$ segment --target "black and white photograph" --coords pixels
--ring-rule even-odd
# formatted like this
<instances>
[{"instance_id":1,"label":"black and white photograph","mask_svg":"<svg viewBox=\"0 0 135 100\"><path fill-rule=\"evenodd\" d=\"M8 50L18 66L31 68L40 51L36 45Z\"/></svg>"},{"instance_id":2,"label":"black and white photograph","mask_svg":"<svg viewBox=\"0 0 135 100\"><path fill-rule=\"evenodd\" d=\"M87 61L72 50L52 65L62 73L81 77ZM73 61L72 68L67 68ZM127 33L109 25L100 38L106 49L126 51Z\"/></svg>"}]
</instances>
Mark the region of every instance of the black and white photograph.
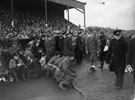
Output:
<instances>
[{"instance_id":1,"label":"black and white photograph","mask_svg":"<svg viewBox=\"0 0 135 100\"><path fill-rule=\"evenodd\" d=\"M135 100L135 0L0 0L0 100Z\"/></svg>"}]
</instances>

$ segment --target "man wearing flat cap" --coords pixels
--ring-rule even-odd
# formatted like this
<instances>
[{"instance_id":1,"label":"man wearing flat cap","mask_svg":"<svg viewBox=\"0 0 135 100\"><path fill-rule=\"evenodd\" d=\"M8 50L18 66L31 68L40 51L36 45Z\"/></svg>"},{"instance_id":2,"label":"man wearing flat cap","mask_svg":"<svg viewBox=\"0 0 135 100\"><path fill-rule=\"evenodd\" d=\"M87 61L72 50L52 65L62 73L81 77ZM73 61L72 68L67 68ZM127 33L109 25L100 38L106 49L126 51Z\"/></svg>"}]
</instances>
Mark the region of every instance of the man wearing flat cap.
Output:
<instances>
[{"instance_id":1,"label":"man wearing flat cap","mask_svg":"<svg viewBox=\"0 0 135 100\"><path fill-rule=\"evenodd\" d=\"M59 46L60 42L60 32L59 31L55 33L54 39L55 45L55 49L56 51L60 51L60 44Z\"/></svg>"},{"instance_id":2,"label":"man wearing flat cap","mask_svg":"<svg viewBox=\"0 0 135 100\"><path fill-rule=\"evenodd\" d=\"M96 64L97 58L97 52L99 48L98 44L98 40L96 36L96 32L95 31L93 32L88 34L88 37L86 41L86 51L88 54L88 58L90 62L90 69L91 71L95 71Z\"/></svg>"},{"instance_id":3,"label":"man wearing flat cap","mask_svg":"<svg viewBox=\"0 0 135 100\"><path fill-rule=\"evenodd\" d=\"M67 35L65 39L64 40L64 53L67 52L73 52L72 37L72 33L70 32L68 33L67 34Z\"/></svg>"},{"instance_id":4,"label":"man wearing flat cap","mask_svg":"<svg viewBox=\"0 0 135 100\"><path fill-rule=\"evenodd\" d=\"M116 81L115 86L117 90L121 90L123 86L124 78L124 73L126 65L126 59L127 47L127 43L121 35L121 30L117 30L113 32L114 38L115 39L111 40L108 51L106 60L108 64L109 62L110 66L110 71L116 72L115 73L116 77Z\"/></svg>"},{"instance_id":5,"label":"man wearing flat cap","mask_svg":"<svg viewBox=\"0 0 135 100\"><path fill-rule=\"evenodd\" d=\"M78 64L82 63L82 58L83 46L83 42L81 36L81 32L78 32L78 36L77 36L75 50L77 63Z\"/></svg>"},{"instance_id":6,"label":"man wearing flat cap","mask_svg":"<svg viewBox=\"0 0 135 100\"><path fill-rule=\"evenodd\" d=\"M60 36L60 43L59 41L60 51L60 52L62 56L64 52L64 41L66 37L65 33L66 35L66 31L63 31Z\"/></svg>"},{"instance_id":7,"label":"man wearing flat cap","mask_svg":"<svg viewBox=\"0 0 135 100\"><path fill-rule=\"evenodd\" d=\"M132 38L129 42L128 51L127 62L127 66L128 66L132 67L133 75L134 82L133 80L134 84L135 82L135 33L132 37ZM135 100L135 83L134 86L134 99L132 100Z\"/></svg>"},{"instance_id":8,"label":"man wearing flat cap","mask_svg":"<svg viewBox=\"0 0 135 100\"><path fill-rule=\"evenodd\" d=\"M99 41L99 49L100 47L99 59L101 63L100 64L100 68L103 69L105 59L106 55L106 51L104 51L104 49L106 45L106 35L105 37L104 32L100 32Z\"/></svg>"}]
</instances>

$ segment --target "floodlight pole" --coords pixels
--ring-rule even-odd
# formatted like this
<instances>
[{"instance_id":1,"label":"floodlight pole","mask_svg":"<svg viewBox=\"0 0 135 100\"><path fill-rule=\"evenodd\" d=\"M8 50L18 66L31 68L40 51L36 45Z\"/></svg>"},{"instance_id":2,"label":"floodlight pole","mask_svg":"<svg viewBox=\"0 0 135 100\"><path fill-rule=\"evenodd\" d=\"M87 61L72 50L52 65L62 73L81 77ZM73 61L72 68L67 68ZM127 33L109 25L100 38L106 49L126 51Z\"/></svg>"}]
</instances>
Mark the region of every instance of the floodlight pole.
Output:
<instances>
[{"instance_id":1,"label":"floodlight pole","mask_svg":"<svg viewBox=\"0 0 135 100\"><path fill-rule=\"evenodd\" d=\"M67 15L68 19L68 23L70 21L69 18L69 0L68 2L68 13Z\"/></svg>"},{"instance_id":2,"label":"floodlight pole","mask_svg":"<svg viewBox=\"0 0 135 100\"><path fill-rule=\"evenodd\" d=\"M48 21L47 16L48 18L47 11L47 0L45 0L45 25L47 28L48 24L47 26Z\"/></svg>"},{"instance_id":3,"label":"floodlight pole","mask_svg":"<svg viewBox=\"0 0 135 100\"><path fill-rule=\"evenodd\" d=\"M14 18L13 5L13 0L11 0L11 17L12 21L11 22L11 26L14 27Z\"/></svg>"},{"instance_id":4,"label":"floodlight pole","mask_svg":"<svg viewBox=\"0 0 135 100\"><path fill-rule=\"evenodd\" d=\"M86 18L85 7L84 8L84 28L86 28Z\"/></svg>"}]
</instances>

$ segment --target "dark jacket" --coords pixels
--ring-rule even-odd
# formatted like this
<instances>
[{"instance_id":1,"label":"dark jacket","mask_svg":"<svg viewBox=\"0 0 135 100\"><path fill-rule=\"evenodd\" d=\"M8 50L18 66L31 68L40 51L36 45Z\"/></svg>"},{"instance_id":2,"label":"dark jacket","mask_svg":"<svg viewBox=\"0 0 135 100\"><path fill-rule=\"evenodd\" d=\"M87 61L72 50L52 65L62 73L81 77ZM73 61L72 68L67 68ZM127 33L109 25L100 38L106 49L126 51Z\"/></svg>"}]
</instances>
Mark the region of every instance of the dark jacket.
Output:
<instances>
[{"instance_id":1,"label":"dark jacket","mask_svg":"<svg viewBox=\"0 0 135 100\"><path fill-rule=\"evenodd\" d=\"M56 51L60 51L60 38L61 37L58 36L54 37L55 41L55 49Z\"/></svg>"},{"instance_id":2,"label":"dark jacket","mask_svg":"<svg viewBox=\"0 0 135 100\"><path fill-rule=\"evenodd\" d=\"M128 54L127 59L127 64L131 65L135 70L135 37L133 40L132 38L129 42Z\"/></svg>"},{"instance_id":3,"label":"dark jacket","mask_svg":"<svg viewBox=\"0 0 135 100\"><path fill-rule=\"evenodd\" d=\"M67 36L64 40L64 52L73 52L72 39L68 37Z\"/></svg>"},{"instance_id":4,"label":"dark jacket","mask_svg":"<svg viewBox=\"0 0 135 100\"><path fill-rule=\"evenodd\" d=\"M64 48L64 40L65 38L64 37L60 37L60 50L63 54Z\"/></svg>"},{"instance_id":5,"label":"dark jacket","mask_svg":"<svg viewBox=\"0 0 135 100\"><path fill-rule=\"evenodd\" d=\"M104 52L104 49L106 45L106 37L105 36L101 36L100 38L99 36L99 43L100 41L99 45L100 49L100 54L99 52L100 56L100 61L104 61L105 60L106 52Z\"/></svg>"},{"instance_id":6,"label":"dark jacket","mask_svg":"<svg viewBox=\"0 0 135 100\"><path fill-rule=\"evenodd\" d=\"M107 59L106 57L107 62L110 62L110 71L115 71L115 72L119 71L124 72L126 64L126 59L127 47L127 43L122 36L119 40L113 39L110 43L109 48L107 54Z\"/></svg>"},{"instance_id":7,"label":"dark jacket","mask_svg":"<svg viewBox=\"0 0 135 100\"><path fill-rule=\"evenodd\" d=\"M75 49L81 51L83 50L83 45L82 47L83 43L82 40L80 36L77 36L76 42L76 46Z\"/></svg>"}]
</instances>

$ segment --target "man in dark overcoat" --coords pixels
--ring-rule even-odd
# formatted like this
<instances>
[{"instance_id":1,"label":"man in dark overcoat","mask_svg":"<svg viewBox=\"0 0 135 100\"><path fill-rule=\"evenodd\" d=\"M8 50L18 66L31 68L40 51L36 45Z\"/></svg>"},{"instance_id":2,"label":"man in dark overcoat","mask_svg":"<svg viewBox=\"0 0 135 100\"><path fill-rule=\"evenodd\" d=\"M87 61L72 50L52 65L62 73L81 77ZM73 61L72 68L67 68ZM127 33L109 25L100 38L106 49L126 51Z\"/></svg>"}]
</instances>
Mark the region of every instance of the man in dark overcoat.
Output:
<instances>
[{"instance_id":1,"label":"man in dark overcoat","mask_svg":"<svg viewBox=\"0 0 135 100\"><path fill-rule=\"evenodd\" d=\"M60 51L60 32L57 32L54 37L55 45L55 51Z\"/></svg>"},{"instance_id":2,"label":"man in dark overcoat","mask_svg":"<svg viewBox=\"0 0 135 100\"><path fill-rule=\"evenodd\" d=\"M101 63L100 66L101 69L103 69L104 61L105 61L106 53L104 50L104 49L106 45L106 38L104 34L104 32L100 32L99 43L100 50L99 57L100 55L99 59Z\"/></svg>"},{"instance_id":3,"label":"man in dark overcoat","mask_svg":"<svg viewBox=\"0 0 135 100\"><path fill-rule=\"evenodd\" d=\"M64 53L64 41L66 37L65 33L66 34L65 30L64 32L61 33L60 38L60 44L59 42L60 48L60 52L62 56Z\"/></svg>"},{"instance_id":4,"label":"man in dark overcoat","mask_svg":"<svg viewBox=\"0 0 135 100\"><path fill-rule=\"evenodd\" d=\"M77 63L78 64L82 63L82 58L83 46L82 47L83 44L81 36L81 32L79 32L76 40L75 52Z\"/></svg>"},{"instance_id":5,"label":"man in dark overcoat","mask_svg":"<svg viewBox=\"0 0 135 100\"><path fill-rule=\"evenodd\" d=\"M74 52L73 51L72 38L71 39L72 33L71 32L67 33L67 35L65 39L64 40L64 53L70 52Z\"/></svg>"},{"instance_id":6,"label":"man in dark overcoat","mask_svg":"<svg viewBox=\"0 0 135 100\"><path fill-rule=\"evenodd\" d=\"M124 79L124 75L126 64L126 58L127 48L127 44L123 37L121 35L121 30L117 30L113 32L114 38L110 43L107 55L107 61L108 63L110 59L110 71L111 71L115 72L116 76L116 83L115 85L117 90L121 90L123 85Z\"/></svg>"},{"instance_id":7,"label":"man in dark overcoat","mask_svg":"<svg viewBox=\"0 0 135 100\"><path fill-rule=\"evenodd\" d=\"M135 84L135 33L132 37L132 38L129 42L128 52L127 61L127 65L130 65L133 69L133 73L134 81L133 85L134 84L134 94L133 98L135 99L135 86L134 82Z\"/></svg>"},{"instance_id":8,"label":"man in dark overcoat","mask_svg":"<svg viewBox=\"0 0 135 100\"><path fill-rule=\"evenodd\" d=\"M129 42L128 54L127 59L127 64L131 66L133 68L134 72L134 83L135 81L135 34L134 36Z\"/></svg>"}]
</instances>

